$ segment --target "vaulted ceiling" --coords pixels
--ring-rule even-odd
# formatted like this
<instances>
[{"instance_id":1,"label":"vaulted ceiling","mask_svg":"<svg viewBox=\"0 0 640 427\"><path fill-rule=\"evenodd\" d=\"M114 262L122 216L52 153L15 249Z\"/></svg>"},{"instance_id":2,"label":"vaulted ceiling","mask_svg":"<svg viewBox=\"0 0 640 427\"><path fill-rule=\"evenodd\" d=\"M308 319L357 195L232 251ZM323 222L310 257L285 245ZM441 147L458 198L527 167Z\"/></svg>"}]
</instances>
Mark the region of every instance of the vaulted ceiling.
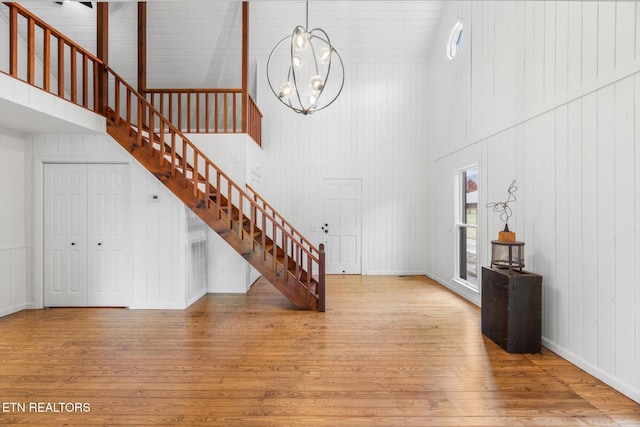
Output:
<instances>
[{"instance_id":1,"label":"vaulted ceiling","mask_svg":"<svg viewBox=\"0 0 640 427\"><path fill-rule=\"evenodd\" d=\"M241 1L201 0L152 0L147 2L148 72L148 87L238 87L240 82L241 24ZM309 28L324 28L346 64L356 61L385 62L403 62L426 61L441 14L442 1L394 1L335 0L331 1L312 1L308 3ZM297 25L305 25L306 1L290 1L254 0L250 2L250 57L259 64L264 64L272 48ZM137 5L132 1L110 2L110 45L109 62L120 74L133 83L136 77ZM71 2L59 5L52 1L28 0L18 2L89 50L95 52L95 9Z\"/></svg>"}]
</instances>

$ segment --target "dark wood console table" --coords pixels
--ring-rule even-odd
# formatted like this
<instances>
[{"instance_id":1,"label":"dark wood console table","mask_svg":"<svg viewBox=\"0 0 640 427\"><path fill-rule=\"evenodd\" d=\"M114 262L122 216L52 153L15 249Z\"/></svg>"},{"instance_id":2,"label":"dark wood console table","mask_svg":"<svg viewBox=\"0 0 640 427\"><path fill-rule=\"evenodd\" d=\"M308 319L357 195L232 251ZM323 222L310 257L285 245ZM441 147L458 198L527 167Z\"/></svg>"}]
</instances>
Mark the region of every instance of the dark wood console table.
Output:
<instances>
[{"instance_id":1,"label":"dark wood console table","mask_svg":"<svg viewBox=\"0 0 640 427\"><path fill-rule=\"evenodd\" d=\"M510 353L541 353L541 310L542 276L530 272L496 268L482 267L482 290L481 327L482 333L492 340L506 351Z\"/></svg>"}]
</instances>

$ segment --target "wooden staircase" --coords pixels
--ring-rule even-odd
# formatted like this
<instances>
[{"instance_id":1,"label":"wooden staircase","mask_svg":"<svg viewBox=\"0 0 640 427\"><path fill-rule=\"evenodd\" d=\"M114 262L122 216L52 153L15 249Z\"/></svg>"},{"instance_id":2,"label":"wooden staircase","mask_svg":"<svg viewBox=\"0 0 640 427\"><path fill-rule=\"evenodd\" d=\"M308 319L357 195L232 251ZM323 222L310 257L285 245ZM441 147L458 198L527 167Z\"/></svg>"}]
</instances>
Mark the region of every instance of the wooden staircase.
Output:
<instances>
[{"instance_id":1,"label":"wooden staircase","mask_svg":"<svg viewBox=\"0 0 640 427\"><path fill-rule=\"evenodd\" d=\"M108 67L109 74L110 102L106 113L108 133L125 149L240 254L298 308L324 311L324 254L322 244L318 250L292 227L253 190L250 195L236 184L148 102Z\"/></svg>"},{"instance_id":2,"label":"wooden staircase","mask_svg":"<svg viewBox=\"0 0 640 427\"><path fill-rule=\"evenodd\" d=\"M240 254L298 308L325 311L324 270L325 262L323 244L316 248L290 225L278 213L253 191L249 194L235 183L209 159L175 126L149 102L96 56L84 49L16 3L3 3L9 10L9 70L1 70L13 77L106 117L107 131L113 138ZM60 52L70 51L69 58L59 55L55 84L52 79L51 55L52 45ZM48 42L37 52L36 33L43 31ZM27 30L24 40L19 40L18 31L20 20L24 20ZM20 54L26 58L26 72L21 68ZM35 77L37 72L42 74L41 84ZM42 64L41 70L36 69L39 60Z\"/></svg>"}]
</instances>

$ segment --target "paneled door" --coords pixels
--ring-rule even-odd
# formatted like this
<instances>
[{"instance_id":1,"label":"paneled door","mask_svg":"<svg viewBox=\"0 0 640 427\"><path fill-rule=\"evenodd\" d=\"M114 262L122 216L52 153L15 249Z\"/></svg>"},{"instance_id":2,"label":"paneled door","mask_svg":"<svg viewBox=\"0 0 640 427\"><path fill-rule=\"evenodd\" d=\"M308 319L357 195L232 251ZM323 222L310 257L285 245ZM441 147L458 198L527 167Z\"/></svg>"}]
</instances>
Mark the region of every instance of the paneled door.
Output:
<instances>
[{"instance_id":1,"label":"paneled door","mask_svg":"<svg viewBox=\"0 0 640 427\"><path fill-rule=\"evenodd\" d=\"M324 236L326 256L326 274L361 274L361 189L362 183L360 179L325 179L323 187L324 202L323 207L323 223L321 229Z\"/></svg>"},{"instance_id":2,"label":"paneled door","mask_svg":"<svg viewBox=\"0 0 640 427\"><path fill-rule=\"evenodd\" d=\"M44 306L126 306L130 304L131 292L131 266L128 252L129 242L128 166L123 164L45 164L44 203Z\"/></svg>"},{"instance_id":3,"label":"paneled door","mask_svg":"<svg viewBox=\"0 0 640 427\"><path fill-rule=\"evenodd\" d=\"M87 227L87 164L45 164L44 171L44 234L44 306L87 306L87 241L86 237Z\"/></svg>"},{"instance_id":4,"label":"paneled door","mask_svg":"<svg viewBox=\"0 0 640 427\"><path fill-rule=\"evenodd\" d=\"M128 164L89 164L88 169L88 206L87 210L88 226L87 232L88 242L88 306L127 306L130 302L131 288L131 257L128 252L129 244L129 219Z\"/></svg>"}]
</instances>

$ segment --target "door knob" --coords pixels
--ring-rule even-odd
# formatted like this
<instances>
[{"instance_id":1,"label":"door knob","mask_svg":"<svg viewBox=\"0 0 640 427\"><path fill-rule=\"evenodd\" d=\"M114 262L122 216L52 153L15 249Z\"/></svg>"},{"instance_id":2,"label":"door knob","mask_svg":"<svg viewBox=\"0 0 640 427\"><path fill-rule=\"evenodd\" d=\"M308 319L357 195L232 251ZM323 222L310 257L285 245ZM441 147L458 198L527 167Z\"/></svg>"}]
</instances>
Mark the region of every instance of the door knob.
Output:
<instances>
[{"instance_id":1,"label":"door knob","mask_svg":"<svg viewBox=\"0 0 640 427\"><path fill-rule=\"evenodd\" d=\"M324 232L326 235L329 231L328 228L328 224L326 223L325 222L324 226L321 227L321 228Z\"/></svg>"},{"instance_id":2,"label":"door knob","mask_svg":"<svg viewBox=\"0 0 640 427\"><path fill-rule=\"evenodd\" d=\"M99 241L98 246L101 246L103 244L100 242Z\"/></svg>"},{"instance_id":3,"label":"door knob","mask_svg":"<svg viewBox=\"0 0 640 427\"><path fill-rule=\"evenodd\" d=\"M74 246L77 244L75 242L71 242L71 245Z\"/></svg>"}]
</instances>

